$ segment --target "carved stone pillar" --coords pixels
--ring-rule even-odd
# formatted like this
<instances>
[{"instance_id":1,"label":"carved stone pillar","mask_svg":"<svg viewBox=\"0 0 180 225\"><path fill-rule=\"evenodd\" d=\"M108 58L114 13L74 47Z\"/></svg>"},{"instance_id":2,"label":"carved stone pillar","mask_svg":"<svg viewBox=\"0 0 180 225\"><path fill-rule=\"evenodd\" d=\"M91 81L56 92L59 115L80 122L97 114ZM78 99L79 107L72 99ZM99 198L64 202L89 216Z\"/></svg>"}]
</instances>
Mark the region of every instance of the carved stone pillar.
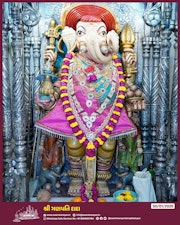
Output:
<instances>
[{"instance_id":1,"label":"carved stone pillar","mask_svg":"<svg viewBox=\"0 0 180 225\"><path fill-rule=\"evenodd\" d=\"M34 137L33 130L33 126L34 128L33 122L33 118L32 109L33 105L32 104L33 101L32 96L33 84L32 75L33 77L31 62L31 49L32 45L31 40L32 27L36 25L39 21L40 17L40 15L34 4L36 3L24 3L22 4L23 8L22 14L22 19L24 26L24 78L24 98L25 102L26 120L26 130L27 150L27 157L28 169L30 166L31 159L33 144L33 135Z\"/></svg>"},{"instance_id":2,"label":"carved stone pillar","mask_svg":"<svg viewBox=\"0 0 180 225\"><path fill-rule=\"evenodd\" d=\"M146 151L143 151L146 155L144 164L147 166L150 160L156 152L156 134L157 112L157 100L158 96L159 68L160 46L159 42L158 25L161 20L161 10L160 12L161 3L147 3L147 7L143 15L145 23L150 27L150 36L144 38L147 41L143 41L144 49L144 56L145 64L143 68L144 76L143 82L143 86L146 98L147 104L145 112L142 112L142 123L145 123L145 126L143 125L142 129L147 131L146 135L149 139L144 138L145 140ZM149 148L149 150L146 149Z\"/></svg>"},{"instance_id":3,"label":"carved stone pillar","mask_svg":"<svg viewBox=\"0 0 180 225\"><path fill-rule=\"evenodd\" d=\"M172 10L170 2L167 6L165 2L164 14L164 19L161 24L162 31L161 34L162 41L161 42L161 55L159 69L159 86L158 101L157 124L157 145L156 164L155 162L156 168L156 182L157 200L160 201L167 201L167 197L163 180L162 181L160 177L164 174L166 169L168 145L167 146L168 136L168 128L169 116L168 112L169 108L169 101L170 67L170 53L171 41L170 43L171 37L172 29L170 21L170 10Z\"/></svg>"},{"instance_id":4,"label":"carved stone pillar","mask_svg":"<svg viewBox=\"0 0 180 225\"><path fill-rule=\"evenodd\" d=\"M178 41L177 37L178 29L177 25L177 21L176 21L174 29L174 33L175 37L174 38L174 69L172 79L173 77L173 81L171 93L171 98L170 125L170 135L169 158L167 161L166 173L163 176L163 182L165 182L165 189L163 186L163 190L162 199L164 201L168 201L170 202L177 201L177 191L178 193L177 186L177 182L178 178L177 173L177 162L178 158L177 154L178 130L178 48L177 41Z\"/></svg>"},{"instance_id":5,"label":"carved stone pillar","mask_svg":"<svg viewBox=\"0 0 180 225\"><path fill-rule=\"evenodd\" d=\"M26 115L28 119L29 110L31 105L30 106L31 100L30 102L31 98L31 94L30 77L30 47L31 45L30 38L29 36L25 36L24 43L24 91L25 105Z\"/></svg>"},{"instance_id":6,"label":"carved stone pillar","mask_svg":"<svg viewBox=\"0 0 180 225\"><path fill-rule=\"evenodd\" d=\"M27 157L29 158L29 157L31 150L31 139L32 133L31 129L32 125L31 120L32 122L32 115L31 111L32 103L31 105L32 98L31 94L32 94L31 90L32 90L31 86L31 82L30 63L30 50L31 44L29 35L26 35L24 41L24 99L25 103L26 127L26 131L27 149L28 153ZM30 161L31 160L27 160L28 165Z\"/></svg>"},{"instance_id":7,"label":"carved stone pillar","mask_svg":"<svg viewBox=\"0 0 180 225\"><path fill-rule=\"evenodd\" d=\"M10 175L9 174L10 169L11 171L12 165L12 158L13 148L11 143L12 137L12 133L11 104L11 92L10 81L9 60L9 54L8 56L9 48L9 25L8 21L4 12L4 8L3 6L3 11L2 42L2 101L3 123L3 201L11 201L12 194L11 192L11 188L9 182Z\"/></svg>"},{"instance_id":8,"label":"carved stone pillar","mask_svg":"<svg viewBox=\"0 0 180 225\"><path fill-rule=\"evenodd\" d=\"M153 37L153 43L152 41L153 47L153 71L152 84L151 101L151 150L154 154L156 151L156 133L157 115L158 98L159 82L159 71L160 53L160 38L158 37Z\"/></svg>"},{"instance_id":9,"label":"carved stone pillar","mask_svg":"<svg viewBox=\"0 0 180 225\"><path fill-rule=\"evenodd\" d=\"M170 152L171 157L169 162L168 165L170 168L174 169L175 165L176 167L177 159L177 151L178 133L178 27L177 22L176 20L175 30L174 35L175 33L174 53L175 57L174 58L174 68L173 81L171 97L171 105L170 124L170 135L171 145L169 150Z\"/></svg>"},{"instance_id":10,"label":"carved stone pillar","mask_svg":"<svg viewBox=\"0 0 180 225\"><path fill-rule=\"evenodd\" d=\"M152 38L150 37L144 37L143 42L143 85L143 91L145 98L146 104L146 108L140 112L141 118L140 125L141 123L141 128L142 146L144 154L145 154L149 151L150 143L150 139L149 141L150 135L150 97L151 93L150 88L150 62L150 48L152 44ZM144 162L145 166L148 162ZM146 157L145 158L146 160Z\"/></svg>"},{"instance_id":11,"label":"carved stone pillar","mask_svg":"<svg viewBox=\"0 0 180 225\"><path fill-rule=\"evenodd\" d=\"M2 53L2 95L3 93L2 99L3 119L3 151L4 167L5 171L12 160L12 148L11 143L12 135L11 116L11 94L9 70L9 62L8 58L9 46L8 47L9 41L9 35L8 37L9 26L8 21L4 18L3 22L2 39L2 48L3 46Z\"/></svg>"},{"instance_id":12,"label":"carved stone pillar","mask_svg":"<svg viewBox=\"0 0 180 225\"><path fill-rule=\"evenodd\" d=\"M13 61L12 94L12 124L13 130L14 146L15 144L14 150L17 174L18 189L16 193L16 197L18 201L25 201L27 192L26 191L26 176L27 172L26 157L26 142L25 138L26 134L25 127L25 117L24 92L24 88L23 77L24 79L23 68L23 30L22 23L20 19L20 5L17 3L11 3L12 21L12 30L11 28L12 35L12 39Z\"/></svg>"},{"instance_id":13,"label":"carved stone pillar","mask_svg":"<svg viewBox=\"0 0 180 225\"><path fill-rule=\"evenodd\" d=\"M33 53L34 67L34 72L33 87L33 91L32 96L34 101L34 99L36 94L39 90L40 86L40 84L39 80L35 79L39 76L41 72L40 64L40 60L41 54L40 55L41 44L41 40L39 36L33 36L31 40L33 49ZM35 123L37 121L38 117L37 111L34 104L33 105L33 122Z\"/></svg>"}]
</instances>

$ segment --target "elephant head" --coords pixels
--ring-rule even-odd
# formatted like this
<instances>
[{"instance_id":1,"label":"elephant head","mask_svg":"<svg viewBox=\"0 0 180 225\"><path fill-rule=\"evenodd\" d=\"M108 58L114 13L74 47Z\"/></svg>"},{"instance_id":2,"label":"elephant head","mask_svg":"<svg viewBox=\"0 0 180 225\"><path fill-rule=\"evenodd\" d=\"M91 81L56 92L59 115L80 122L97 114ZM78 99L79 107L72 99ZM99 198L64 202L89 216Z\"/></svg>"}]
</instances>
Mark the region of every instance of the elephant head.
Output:
<instances>
[{"instance_id":1,"label":"elephant head","mask_svg":"<svg viewBox=\"0 0 180 225\"><path fill-rule=\"evenodd\" d=\"M108 63L112 59L112 55L117 53L119 49L119 37L115 30L118 30L116 21L114 17L111 12L106 9L102 7L91 5L83 5L79 6L76 6L69 11L66 16L66 22L64 28L62 32L62 38L67 47L68 51L72 51L78 48L79 52L87 57L93 61L100 63ZM91 12L88 11L91 9Z\"/></svg>"},{"instance_id":2,"label":"elephant head","mask_svg":"<svg viewBox=\"0 0 180 225\"><path fill-rule=\"evenodd\" d=\"M112 58L113 54L118 52L119 46L119 37L117 33L113 30L112 30L108 32L106 26L104 22L90 22L78 21L76 28L76 32L73 28L67 27L62 31L62 37L68 49L68 51L72 51L73 50L77 47L79 51L80 52L90 59L98 63L105 63L109 62Z\"/></svg>"}]
</instances>

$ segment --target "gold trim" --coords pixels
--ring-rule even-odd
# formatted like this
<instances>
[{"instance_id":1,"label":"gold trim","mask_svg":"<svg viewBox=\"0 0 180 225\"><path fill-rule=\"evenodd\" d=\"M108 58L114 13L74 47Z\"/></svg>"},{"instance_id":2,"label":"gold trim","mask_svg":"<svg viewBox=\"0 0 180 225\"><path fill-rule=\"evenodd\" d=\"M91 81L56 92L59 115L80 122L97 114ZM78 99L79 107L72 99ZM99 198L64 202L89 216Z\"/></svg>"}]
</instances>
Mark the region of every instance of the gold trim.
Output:
<instances>
[{"instance_id":1,"label":"gold trim","mask_svg":"<svg viewBox=\"0 0 180 225\"><path fill-rule=\"evenodd\" d=\"M82 174L81 170L71 170L71 169L67 171L67 175L71 177L73 177L82 178Z\"/></svg>"},{"instance_id":2,"label":"gold trim","mask_svg":"<svg viewBox=\"0 0 180 225\"><path fill-rule=\"evenodd\" d=\"M110 179L112 176L112 174L108 171L97 171L97 178L98 180L102 180L106 181Z\"/></svg>"},{"instance_id":3,"label":"gold trim","mask_svg":"<svg viewBox=\"0 0 180 225\"><path fill-rule=\"evenodd\" d=\"M132 28L129 24L125 24L123 27L122 31L121 32L121 45L123 49L128 48L133 48L134 46L135 41L135 37L134 32Z\"/></svg>"},{"instance_id":4,"label":"gold trim","mask_svg":"<svg viewBox=\"0 0 180 225\"><path fill-rule=\"evenodd\" d=\"M144 99L141 97L132 97L130 98L126 98L126 101L132 103L130 102L138 101L142 101Z\"/></svg>"}]
</instances>

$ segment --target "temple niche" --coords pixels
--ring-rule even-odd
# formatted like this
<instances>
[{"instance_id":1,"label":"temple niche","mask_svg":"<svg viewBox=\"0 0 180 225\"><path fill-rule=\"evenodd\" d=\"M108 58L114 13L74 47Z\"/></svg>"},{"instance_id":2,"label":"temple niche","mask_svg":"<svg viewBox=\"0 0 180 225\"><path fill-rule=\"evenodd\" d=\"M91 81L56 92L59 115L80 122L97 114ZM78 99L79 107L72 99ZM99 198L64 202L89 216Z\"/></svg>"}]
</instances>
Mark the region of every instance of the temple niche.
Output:
<instances>
[{"instance_id":1,"label":"temple niche","mask_svg":"<svg viewBox=\"0 0 180 225\"><path fill-rule=\"evenodd\" d=\"M177 175L178 103L178 3L174 2L135 2L129 3L121 2L101 4L85 3L41 2L7 2L2 4L3 8L2 31L2 93L3 135L3 202L62 201L69 202L75 199L81 201L96 201L103 198L104 201L114 201L114 192L121 190L136 192L141 196L143 190L138 186L141 182L140 176L136 187L135 175L138 172L151 177L149 185L154 189L153 198L141 201L173 202L177 200ZM97 42L92 34L98 23L106 24L104 30L98 33ZM94 9L92 14L94 26L89 25L88 21L90 12L86 11L87 4ZM101 41L100 50L97 44ZM81 15L82 19L77 16Z\"/></svg>"}]
</instances>

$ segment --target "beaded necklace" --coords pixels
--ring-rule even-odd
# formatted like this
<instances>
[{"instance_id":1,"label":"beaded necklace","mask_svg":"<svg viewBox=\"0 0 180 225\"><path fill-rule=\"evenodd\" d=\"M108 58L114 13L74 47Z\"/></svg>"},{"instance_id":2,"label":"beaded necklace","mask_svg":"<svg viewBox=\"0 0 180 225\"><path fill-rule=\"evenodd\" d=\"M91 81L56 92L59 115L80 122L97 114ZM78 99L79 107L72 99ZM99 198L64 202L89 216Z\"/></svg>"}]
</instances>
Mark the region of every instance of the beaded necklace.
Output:
<instances>
[{"instance_id":1,"label":"beaded necklace","mask_svg":"<svg viewBox=\"0 0 180 225\"><path fill-rule=\"evenodd\" d=\"M124 106L124 102L126 89L125 85L124 74L122 70L122 64L120 60L117 55L113 55L112 59L113 59L117 69L119 77L119 86L116 104L107 124L102 132L93 141L89 141L86 136L86 135L80 127L76 119L71 106L70 105L68 90L67 85L68 81L70 62L71 60L75 55L74 51L70 53L67 53L63 61L62 68L61 66L60 91L60 97L62 101L63 109L70 126L71 127L75 137L79 140L79 142L85 146L86 148L86 152L85 154L86 160L94 160L96 157L96 149L104 144L106 140L107 140L114 129L118 121L121 114L121 112ZM96 186L92 186L92 199L97 202L97 191L95 187ZM85 192L86 186L82 186L81 190L81 194L83 198L84 201L88 201L88 199L85 195Z\"/></svg>"}]
</instances>

